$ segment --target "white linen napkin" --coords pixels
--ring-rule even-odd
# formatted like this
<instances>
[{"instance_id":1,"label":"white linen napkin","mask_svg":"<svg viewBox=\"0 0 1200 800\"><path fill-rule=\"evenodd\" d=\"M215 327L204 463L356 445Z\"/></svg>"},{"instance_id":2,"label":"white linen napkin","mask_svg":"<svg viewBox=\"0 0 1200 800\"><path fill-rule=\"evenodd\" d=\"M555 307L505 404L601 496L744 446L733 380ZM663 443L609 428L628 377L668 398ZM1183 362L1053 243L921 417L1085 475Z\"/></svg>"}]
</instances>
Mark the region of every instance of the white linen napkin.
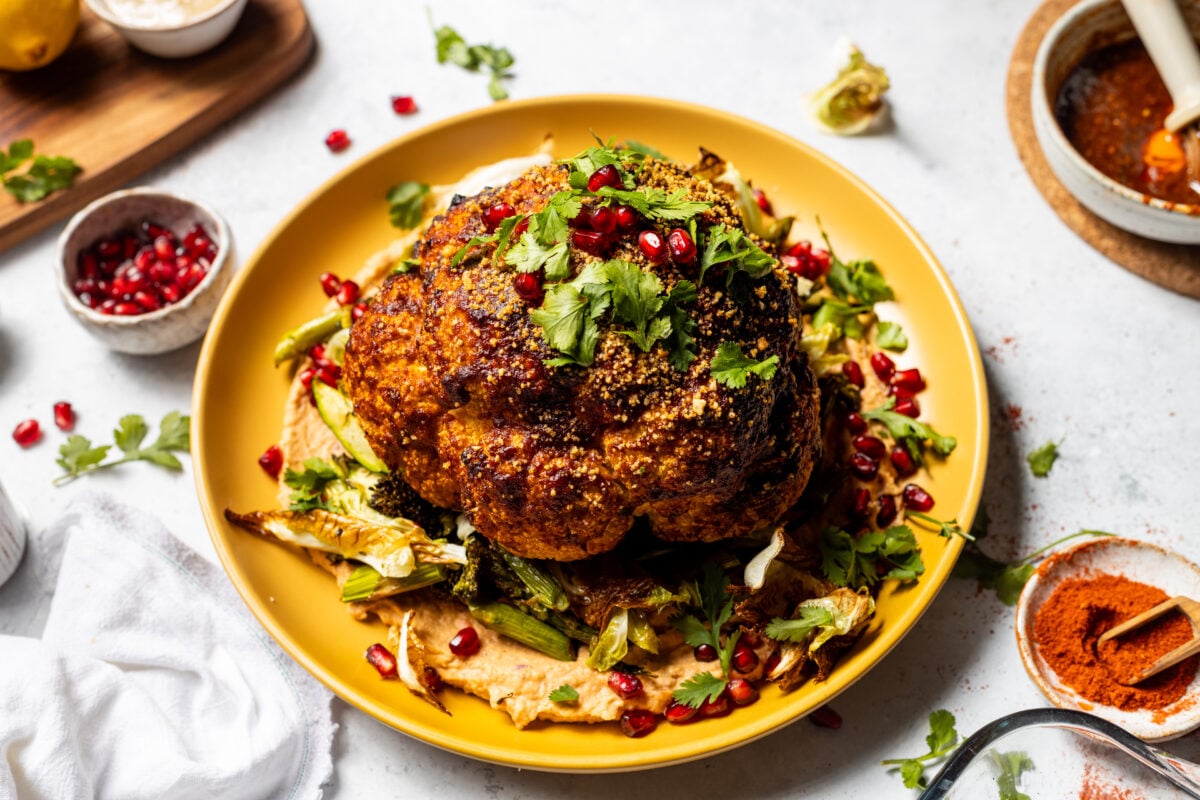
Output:
<instances>
[{"instance_id":1,"label":"white linen napkin","mask_svg":"<svg viewBox=\"0 0 1200 800\"><path fill-rule=\"evenodd\" d=\"M104 495L81 495L45 535L67 539L43 640L0 635L0 800L116 799L239 800L319 798L332 772L330 694L272 642L244 606L221 571L171 535L161 523Z\"/></svg>"}]
</instances>

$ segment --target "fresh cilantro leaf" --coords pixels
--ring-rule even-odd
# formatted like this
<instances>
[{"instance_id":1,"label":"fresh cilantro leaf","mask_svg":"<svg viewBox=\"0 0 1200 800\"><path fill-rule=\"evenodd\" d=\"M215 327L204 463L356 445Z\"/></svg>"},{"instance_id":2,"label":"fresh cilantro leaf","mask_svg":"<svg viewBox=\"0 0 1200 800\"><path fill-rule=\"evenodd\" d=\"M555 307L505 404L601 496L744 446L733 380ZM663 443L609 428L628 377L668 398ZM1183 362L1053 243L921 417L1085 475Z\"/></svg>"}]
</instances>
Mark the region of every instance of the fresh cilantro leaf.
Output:
<instances>
[{"instance_id":1,"label":"fresh cilantro leaf","mask_svg":"<svg viewBox=\"0 0 1200 800\"><path fill-rule=\"evenodd\" d=\"M123 453L130 454L137 451L148 432L148 427L143 417L137 414L123 416L119 421L118 426L113 432L114 442Z\"/></svg>"},{"instance_id":2,"label":"fresh cilantro leaf","mask_svg":"<svg viewBox=\"0 0 1200 800\"><path fill-rule=\"evenodd\" d=\"M122 457L111 461L103 462L112 445L93 446L84 436L72 435L60 449L61 458L57 462L66 472L54 480L55 485L60 485L84 474L138 460L145 461L173 470L182 470L182 464L173 453L187 451L190 445L190 417L173 410L160 420L160 433L154 442L146 447L141 446L149 430L142 415L132 414L122 417L113 432L115 446L121 451Z\"/></svg>"},{"instance_id":3,"label":"fresh cilantro leaf","mask_svg":"<svg viewBox=\"0 0 1200 800\"><path fill-rule=\"evenodd\" d=\"M679 687L673 691L672 696L679 703L694 708L699 708L705 701L714 702L720 697L727 685L726 680L706 671L701 671L681 683Z\"/></svg>"},{"instance_id":4,"label":"fresh cilantro leaf","mask_svg":"<svg viewBox=\"0 0 1200 800\"><path fill-rule=\"evenodd\" d=\"M579 693L575 688L568 684L563 684L549 693L548 698L551 702L562 704L570 704L577 703L579 699Z\"/></svg>"},{"instance_id":5,"label":"fresh cilantro leaf","mask_svg":"<svg viewBox=\"0 0 1200 800\"><path fill-rule=\"evenodd\" d=\"M1056 443L1051 440L1028 454L1026 458L1032 473L1035 477L1047 477L1058 456L1058 446L1061 442Z\"/></svg>"},{"instance_id":6,"label":"fresh cilantro leaf","mask_svg":"<svg viewBox=\"0 0 1200 800\"><path fill-rule=\"evenodd\" d=\"M931 713L929 717L930 732L925 739L930 751L917 757L888 759L880 762L885 766L898 768L902 779L906 788L914 789L927 787L924 770L928 762L940 761L950 755L958 746L960 737L955 727L955 718L949 711L942 709Z\"/></svg>"},{"instance_id":7,"label":"fresh cilantro leaf","mask_svg":"<svg viewBox=\"0 0 1200 800\"><path fill-rule=\"evenodd\" d=\"M611 142L607 144L597 138L598 146L591 147L574 157L565 161L571 168L568 181L573 188L581 191L586 190L589 178L594 172L603 167L610 166L616 167L622 178L622 188L631 189L635 183L630 173L640 168L639 163L645 155L631 149L622 149L614 147Z\"/></svg>"},{"instance_id":8,"label":"fresh cilantro leaf","mask_svg":"<svg viewBox=\"0 0 1200 800\"><path fill-rule=\"evenodd\" d=\"M111 447L110 445L102 445L94 448L90 440L80 434L72 434L59 449L60 458L56 461L64 470L66 474L60 478L72 478L94 467L103 461Z\"/></svg>"},{"instance_id":9,"label":"fresh cilantro leaf","mask_svg":"<svg viewBox=\"0 0 1200 800\"><path fill-rule=\"evenodd\" d=\"M153 446L154 449L187 451L190 446L190 417L186 417L177 411L171 411L166 414L160 422L160 433Z\"/></svg>"},{"instance_id":10,"label":"fresh cilantro leaf","mask_svg":"<svg viewBox=\"0 0 1200 800\"><path fill-rule=\"evenodd\" d=\"M652 157L660 161L670 161L670 158L660 151L649 145L636 140L627 139L623 142L626 150Z\"/></svg>"},{"instance_id":11,"label":"fresh cilantro leaf","mask_svg":"<svg viewBox=\"0 0 1200 800\"><path fill-rule=\"evenodd\" d=\"M956 536L969 540L973 539L972 534L965 531L959 525L956 519L942 520L923 513L910 510L905 510L905 518L913 518L930 524L936 527L938 535L950 539Z\"/></svg>"},{"instance_id":12,"label":"fresh cilantro leaf","mask_svg":"<svg viewBox=\"0 0 1200 800\"><path fill-rule=\"evenodd\" d=\"M694 648L703 644L713 644L711 632L695 615L686 614L675 617L671 621L672 625L682 634L686 643Z\"/></svg>"},{"instance_id":13,"label":"fresh cilantro leaf","mask_svg":"<svg viewBox=\"0 0 1200 800\"><path fill-rule=\"evenodd\" d=\"M914 444L919 444L927 441L938 455L947 456L955 449L957 442L955 437L941 435L929 425L894 411L895 398L888 398L884 405L877 409L862 412L863 418L883 424L895 442L907 445L910 441Z\"/></svg>"},{"instance_id":14,"label":"fresh cilantro leaf","mask_svg":"<svg viewBox=\"0 0 1200 800\"><path fill-rule=\"evenodd\" d=\"M763 251L742 230L721 225L714 225L709 228L704 238L704 246L700 260L700 271L698 281L702 284L705 273L712 267L723 265L727 270L727 284L737 272L741 271L756 279L764 276L770 272L778 262L775 258Z\"/></svg>"},{"instance_id":15,"label":"fresh cilantro leaf","mask_svg":"<svg viewBox=\"0 0 1200 800\"><path fill-rule=\"evenodd\" d=\"M1035 769L1034 762L1024 751L1012 751L1001 753L989 751L993 761L1001 772L996 777L999 796L998 800L1030 800L1030 796L1019 791L1017 786L1023 773Z\"/></svg>"},{"instance_id":16,"label":"fresh cilantro leaf","mask_svg":"<svg viewBox=\"0 0 1200 800\"><path fill-rule=\"evenodd\" d=\"M812 318L812 325L815 331L828 326L834 330L834 340L842 336L859 341L865 335L865 329L858 316L870 311L870 307L863 305L852 305L844 301L833 299L825 299L817 309Z\"/></svg>"},{"instance_id":17,"label":"fresh cilantro leaf","mask_svg":"<svg viewBox=\"0 0 1200 800\"><path fill-rule=\"evenodd\" d=\"M504 100L508 95L500 80L511 76L506 70L514 64L514 57L506 48L489 45L468 45L461 35L449 26L442 26L434 30L438 64L452 63L470 72L478 72L487 67L491 74L488 90L493 100Z\"/></svg>"},{"instance_id":18,"label":"fresh cilantro leaf","mask_svg":"<svg viewBox=\"0 0 1200 800\"><path fill-rule=\"evenodd\" d=\"M544 340L552 347L571 359L567 362L586 366L591 364L594 358L594 341L589 351L583 337L585 322L590 321L595 324L587 313L589 309L588 299L572 284L555 284L548 287L541 307L531 312L531 321L542 327Z\"/></svg>"},{"instance_id":19,"label":"fresh cilantro leaf","mask_svg":"<svg viewBox=\"0 0 1200 800\"><path fill-rule=\"evenodd\" d=\"M387 192L386 199L388 204L390 221L393 226L402 229L411 229L419 225L424 215L424 210L427 199L430 195L431 189L429 185L418 181L406 181L391 187Z\"/></svg>"},{"instance_id":20,"label":"fresh cilantro leaf","mask_svg":"<svg viewBox=\"0 0 1200 800\"><path fill-rule=\"evenodd\" d=\"M765 633L770 638L797 643L803 643L816 628L833 624L833 615L828 609L815 606L801 606L800 611L800 617L793 619L774 618L765 628Z\"/></svg>"},{"instance_id":21,"label":"fresh cilantro leaf","mask_svg":"<svg viewBox=\"0 0 1200 800\"><path fill-rule=\"evenodd\" d=\"M745 356L740 345L734 342L726 341L720 345L710 364L710 371L719 384L732 388L744 388L749 374L753 374L768 382L775 374L779 360L777 355L758 361Z\"/></svg>"},{"instance_id":22,"label":"fresh cilantro leaf","mask_svg":"<svg viewBox=\"0 0 1200 800\"><path fill-rule=\"evenodd\" d=\"M879 347L902 353L908 346L908 339L901 326L897 323L886 321L880 321L876 328L876 343Z\"/></svg>"},{"instance_id":23,"label":"fresh cilantro leaf","mask_svg":"<svg viewBox=\"0 0 1200 800\"><path fill-rule=\"evenodd\" d=\"M689 220L712 207L712 203L701 201L690 201L685 199L686 191L682 188L673 190L669 193L660 188L650 188L627 190L605 186L600 188L596 194L633 208L648 219L655 220L680 222Z\"/></svg>"},{"instance_id":24,"label":"fresh cilantro leaf","mask_svg":"<svg viewBox=\"0 0 1200 800\"><path fill-rule=\"evenodd\" d=\"M311 457L302 462L303 470L297 471L289 467L284 474L284 483L293 490L290 500L290 510L301 511L327 507L322 500L323 492L328 483L342 477L341 472L332 464L316 457Z\"/></svg>"},{"instance_id":25,"label":"fresh cilantro leaf","mask_svg":"<svg viewBox=\"0 0 1200 800\"><path fill-rule=\"evenodd\" d=\"M72 159L66 157L37 155L25 173L0 178L5 189L21 203L39 201L55 191L71 187L75 178L82 170ZM18 149L18 156L24 155L24 149ZM16 163L22 163L27 159L23 158Z\"/></svg>"},{"instance_id":26,"label":"fresh cilantro leaf","mask_svg":"<svg viewBox=\"0 0 1200 800\"><path fill-rule=\"evenodd\" d=\"M698 298L698 292L695 284L687 280L681 280L670 291L663 307L663 312L670 321L670 334L666 337L669 347L668 358L673 368L681 372L686 371L697 357L693 334L697 328L697 324L685 310L680 307L680 303L695 302Z\"/></svg>"},{"instance_id":27,"label":"fresh cilantro leaf","mask_svg":"<svg viewBox=\"0 0 1200 800\"><path fill-rule=\"evenodd\" d=\"M943 750L950 748L957 744L959 737L955 726L956 720L952 713L944 709L939 709L931 713L929 717L930 732L926 738L926 742L931 752Z\"/></svg>"},{"instance_id":28,"label":"fresh cilantro leaf","mask_svg":"<svg viewBox=\"0 0 1200 800\"><path fill-rule=\"evenodd\" d=\"M995 591L998 599L1006 606L1015 606L1024 587L1035 570L1034 564L1005 565L996 578L992 587Z\"/></svg>"},{"instance_id":29,"label":"fresh cilantro leaf","mask_svg":"<svg viewBox=\"0 0 1200 800\"><path fill-rule=\"evenodd\" d=\"M924 789L927 785L927 781L924 776L924 765L919 759L905 759L900 764L900 773L905 787L911 789Z\"/></svg>"},{"instance_id":30,"label":"fresh cilantro leaf","mask_svg":"<svg viewBox=\"0 0 1200 800\"><path fill-rule=\"evenodd\" d=\"M34 151L33 140L26 138L11 142L7 154L0 148L0 174L11 171L27 161L32 157Z\"/></svg>"},{"instance_id":31,"label":"fresh cilantro leaf","mask_svg":"<svg viewBox=\"0 0 1200 800\"><path fill-rule=\"evenodd\" d=\"M648 352L657 339L664 338L670 331L670 318L663 318L666 323L665 331L661 324L653 331L648 331L648 326L662 308L666 298L662 293L662 285L660 279L652 273L644 271L636 265L619 259L607 261L604 267L605 275L608 280L614 319L632 325L633 329L617 329L628 337L644 352Z\"/></svg>"},{"instance_id":32,"label":"fresh cilantro leaf","mask_svg":"<svg viewBox=\"0 0 1200 800\"><path fill-rule=\"evenodd\" d=\"M515 245L510 248L505 257L505 262L520 272L532 273L545 269L547 280L560 280L566 277L569 266L569 252L565 241L549 244L542 244L532 232L526 231Z\"/></svg>"},{"instance_id":33,"label":"fresh cilantro leaf","mask_svg":"<svg viewBox=\"0 0 1200 800\"><path fill-rule=\"evenodd\" d=\"M822 571L828 579L836 585L859 589L872 586L880 580L894 579L903 581L912 580L924 572L924 564L914 535L908 526L892 526L884 531L872 531L857 537L844 530L834 527L827 528L820 544L822 556Z\"/></svg>"},{"instance_id":34,"label":"fresh cilantro leaf","mask_svg":"<svg viewBox=\"0 0 1200 800\"><path fill-rule=\"evenodd\" d=\"M728 635L722 645L721 630L732 614L733 598L728 592L729 580L724 571L712 561L706 561L703 567L701 577L696 586L700 608L708 623L707 627L696 616L688 614L678 615L670 621L683 635L686 642L694 647L704 644L710 645L717 649L723 675L730 676L732 654L741 631ZM693 684L693 689L686 690L684 696L694 700L697 708L704 697L696 693L699 687L712 687L712 680L719 681L722 690L726 682L707 673L699 673L682 685L681 690ZM692 704L681 698L677 691L675 697L682 703Z\"/></svg>"}]
</instances>

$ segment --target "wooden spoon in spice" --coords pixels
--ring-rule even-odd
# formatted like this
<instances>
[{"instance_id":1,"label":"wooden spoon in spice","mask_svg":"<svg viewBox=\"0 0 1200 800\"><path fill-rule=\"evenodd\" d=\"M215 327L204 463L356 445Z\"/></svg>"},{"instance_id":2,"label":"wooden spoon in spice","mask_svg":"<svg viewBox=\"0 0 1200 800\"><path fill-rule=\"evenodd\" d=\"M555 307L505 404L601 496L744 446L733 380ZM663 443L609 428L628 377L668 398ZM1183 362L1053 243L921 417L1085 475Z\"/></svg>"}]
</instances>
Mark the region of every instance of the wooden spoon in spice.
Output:
<instances>
[{"instance_id":1,"label":"wooden spoon in spice","mask_svg":"<svg viewBox=\"0 0 1200 800\"><path fill-rule=\"evenodd\" d=\"M1200 602L1184 596L1177 596L1161 603L1148 610L1105 632L1098 640L1098 645L1142 627L1169 612L1175 610L1182 612L1190 621L1193 631L1193 639L1165 654L1138 675L1132 684L1139 683L1200 652Z\"/></svg>"}]
</instances>

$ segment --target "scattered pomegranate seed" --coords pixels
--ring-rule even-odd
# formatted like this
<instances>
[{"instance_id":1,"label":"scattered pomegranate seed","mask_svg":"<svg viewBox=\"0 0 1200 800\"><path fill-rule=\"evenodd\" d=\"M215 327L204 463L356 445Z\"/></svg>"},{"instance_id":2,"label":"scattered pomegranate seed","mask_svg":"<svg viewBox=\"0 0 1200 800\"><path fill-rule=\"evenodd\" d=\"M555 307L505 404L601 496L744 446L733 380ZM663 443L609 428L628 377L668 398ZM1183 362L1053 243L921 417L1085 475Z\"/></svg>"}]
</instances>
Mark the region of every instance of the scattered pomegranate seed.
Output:
<instances>
[{"instance_id":1,"label":"scattered pomegranate seed","mask_svg":"<svg viewBox=\"0 0 1200 800\"><path fill-rule=\"evenodd\" d=\"M732 711L733 707L732 703L727 692L723 691L715 700L706 699L701 705L698 713L705 718L712 718L726 716Z\"/></svg>"},{"instance_id":2,"label":"scattered pomegranate seed","mask_svg":"<svg viewBox=\"0 0 1200 800\"><path fill-rule=\"evenodd\" d=\"M718 657L717 649L711 644L706 643L698 645L694 648L694 657L697 661L704 662L708 662L715 661Z\"/></svg>"},{"instance_id":3,"label":"scattered pomegranate seed","mask_svg":"<svg viewBox=\"0 0 1200 800\"><path fill-rule=\"evenodd\" d=\"M879 528L885 528L891 524L895 519L897 514L897 507L895 499L892 495L886 494L881 494L878 499L879 509L876 516L876 523Z\"/></svg>"},{"instance_id":4,"label":"scattered pomegranate seed","mask_svg":"<svg viewBox=\"0 0 1200 800\"><path fill-rule=\"evenodd\" d=\"M639 221L639 216L637 212L629 206L624 205L620 205L615 208L617 227L621 230L626 231L631 229L637 225Z\"/></svg>"},{"instance_id":5,"label":"scattered pomegranate seed","mask_svg":"<svg viewBox=\"0 0 1200 800\"><path fill-rule=\"evenodd\" d=\"M395 657L383 644L375 643L368 647L365 653L365 659L375 668L383 679L394 679L398 677L398 665Z\"/></svg>"},{"instance_id":6,"label":"scattered pomegranate seed","mask_svg":"<svg viewBox=\"0 0 1200 800\"><path fill-rule=\"evenodd\" d=\"M258 459L259 466L273 479L277 479L281 471L283 463L282 453L280 449L277 445L271 445L262 454Z\"/></svg>"},{"instance_id":7,"label":"scattered pomegranate seed","mask_svg":"<svg viewBox=\"0 0 1200 800\"><path fill-rule=\"evenodd\" d=\"M341 368L333 364L327 364L318 368L316 372L316 377L324 383L336 389L341 377Z\"/></svg>"},{"instance_id":8,"label":"scattered pomegranate seed","mask_svg":"<svg viewBox=\"0 0 1200 800\"><path fill-rule=\"evenodd\" d=\"M734 704L738 706L744 706L749 705L756 701L759 697L759 693L753 684L746 680L741 678L734 678L729 681L727 687L727 691Z\"/></svg>"},{"instance_id":9,"label":"scattered pomegranate seed","mask_svg":"<svg viewBox=\"0 0 1200 800\"><path fill-rule=\"evenodd\" d=\"M752 672L759 664L759 657L751 645L745 641L738 641L734 648L731 660L731 665L735 671L745 674Z\"/></svg>"},{"instance_id":10,"label":"scattered pomegranate seed","mask_svg":"<svg viewBox=\"0 0 1200 800\"><path fill-rule=\"evenodd\" d=\"M814 249L811 242L807 240L801 240L790 247L780 259L784 266L791 272L810 280L815 280L826 274L830 267L830 257L828 252L820 248Z\"/></svg>"},{"instance_id":11,"label":"scattered pomegranate seed","mask_svg":"<svg viewBox=\"0 0 1200 800\"><path fill-rule=\"evenodd\" d=\"M540 282L537 276L532 273L518 273L514 278L514 288L520 298L527 302L532 303L540 302L543 294Z\"/></svg>"},{"instance_id":12,"label":"scattered pomegranate seed","mask_svg":"<svg viewBox=\"0 0 1200 800\"><path fill-rule=\"evenodd\" d=\"M504 202L498 202L484 209L481 213L481 219L485 227L489 232L495 231L503 220L516 214L515 209L511 204Z\"/></svg>"},{"instance_id":13,"label":"scattered pomegranate seed","mask_svg":"<svg viewBox=\"0 0 1200 800\"><path fill-rule=\"evenodd\" d=\"M358 301L361 291L357 283L351 280L345 280L341 284L335 296L336 302L341 306L352 305Z\"/></svg>"},{"instance_id":14,"label":"scattered pomegranate seed","mask_svg":"<svg viewBox=\"0 0 1200 800\"><path fill-rule=\"evenodd\" d=\"M897 472L902 477L906 477L916 472L916 465L910 452L903 445L894 445L889 454L890 460Z\"/></svg>"},{"instance_id":15,"label":"scattered pomegranate seed","mask_svg":"<svg viewBox=\"0 0 1200 800\"><path fill-rule=\"evenodd\" d=\"M849 463L850 469L860 480L867 481L873 480L876 476L878 472L879 464L877 460L866 454L861 452L856 452L850 456Z\"/></svg>"},{"instance_id":16,"label":"scattered pomegranate seed","mask_svg":"<svg viewBox=\"0 0 1200 800\"><path fill-rule=\"evenodd\" d=\"M846 417L845 422L847 430L853 434L862 434L867 430L868 426L866 421L858 412L849 412Z\"/></svg>"},{"instance_id":17,"label":"scattered pomegranate seed","mask_svg":"<svg viewBox=\"0 0 1200 800\"><path fill-rule=\"evenodd\" d=\"M354 305L351 311L351 317L352 321L358 321L365 313L368 307L366 303L359 302Z\"/></svg>"},{"instance_id":18,"label":"scattered pomegranate seed","mask_svg":"<svg viewBox=\"0 0 1200 800\"><path fill-rule=\"evenodd\" d=\"M651 711L643 709L635 709L623 713L620 718L619 723L622 731L631 738L636 738L644 736L650 733L657 727L658 719Z\"/></svg>"},{"instance_id":19,"label":"scattered pomegranate seed","mask_svg":"<svg viewBox=\"0 0 1200 800\"><path fill-rule=\"evenodd\" d=\"M319 280L324 294L328 297L332 297L336 295L342 286L342 281L337 275L331 272L325 272L320 275Z\"/></svg>"},{"instance_id":20,"label":"scattered pomegranate seed","mask_svg":"<svg viewBox=\"0 0 1200 800\"><path fill-rule=\"evenodd\" d=\"M602 255L612 242L610 235L596 231L576 229L571 232L571 243L579 249L593 255Z\"/></svg>"},{"instance_id":21,"label":"scattered pomegranate seed","mask_svg":"<svg viewBox=\"0 0 1200 800\"><path fill-rule=\"evenodd\" d=\"M864 387L865 383L864 376L860 365L855 361L847 361L842 366L842 373L851 384L860 388Z\"/></svg>"},{"instance_id":22,"label":"scattered pomegranate seed","mask_svg":"<svg viewBox=\"0 0 1200 800\"><path fill-rule=\"evenodd\" d=\"M643 694L642 681L637 676L619 671L614 671L609 674L607 685L611 690L623 699L631 699Z\"/></svg>"},{"instance_id":23,"label":"scattered pomegranate seed","mask_svg":"<svg viewBox=\"0 0 1200 800\"><path fill-rule=\"evenodd\" d=\"M918 418L920 414L920 407L916 399L911 397L907 398L901 398L897 400L893 409L897 413L914 418Z\"/></svg>"},{"instance_id":24,"label":"scattered pomegranate seed","mask_svg":"<svg viewBox=\"0 0 1200 800\"><path fill-rule=\"evenodd\" d=\"M882 440L876 437L867 435L858 435L852 441L852 445L854 449L875 459L882 459L887 453L887 446Z\"/></svg>"},{"instance_id":25,"label":"scattered pomegranate seed","mask_svg":"<svg viewBox=\"0 0 1200 800\"><path fill-rule=\"evenodd\" d=\"M444 687L444 683L436 669L432 667L426 666L423 671L421 683L432 693L439 693Z\"/></svg>"},{"instance_id":26,"label":"scattered pomegranate seed","mask_svg":"<svg viewBox=\"0 0 1200 800\"><path fill-rule=\"evenodd\" d=\"M889 381L895 372L895 364L885 353L877 351L870 356L870 362L873 369L879 379L885 382Z\"/></svg>"},{"instance_id":27,"label":"scattered pomegranate seed","mask_svg":"<svg viewBox=\"0 0 1200 800\"><path fill-rule=\"evenodd\" d=\"M665 262L668 256L668 248L660 233L653 230L647 230L640 233L638 239L639 248L643 255L654 265L659 265Z\"/></svg>"},{"instance_id":28,"label":"scattered pomegranate seed","mask_svg":"<svg viewBox=\"0 0 1200 800\"><path fill-rule=\"evenodd\" d=\"M810 713L809 718L810 722L817 726L837 730L841 728L843 721L840 715L827 705L822 706Z\"/></svg>"},{"instance_id":29,"label":"scattered pomegranate seed","mask_svg":"<svg viewBox=\"0 0 1200 800\"><path fill-rule=\"evenodd\" d=\"M344 129L334 129L325 139L325 143L330 152L339 153L350 147L351 140L347 133Z\"/></svg>"},{"instance_id":30,"label":"scattered pomegranate seed","mask_svg":"<svg viewBox=\"0 0 1200 800\"><path fill-rule=\"evenodd\" d=\"M684 704L672 699L665 708L664 712L664 716L667 721L673 724L682 724L693 720L699 712L698 708Z\"/></svg>"},{"instance_id":31,"label":"scattered pomegranate seed","mask_svg":"<svg viewBox=\"0 0 1200 800\"><path fill-rule=\"evenodd\" d=\"M588 221L592 230L606 234L611 233L617 228L617 217L616 213L612 208L605 206L601 206L592 210L588 216Z\"/></svg>"},{"instance_id":32,"label":"scattered pomegranate seed","mask_svg":"<svg viewBox=\"0 0 1200 800\"><path fill-rule=\"evenodd\" d=\"M391 104L395 113L401 115L409 115L415 113L418 109L413 96L393 96L391 99Z\"/></svg>"},{"instance_id":33,"label":"scattered pomegranate seed","mask_svg":"<svg viewBox=\"0 0 1200 800\"><path fill-rule=\"evenodd\" d=\"M907 391L913 394L919 393L926 388L926 384L919 370L915 368L896 371L890 380L893 386Z\"/></svg>"},{"instance_id":34,"label":"scattered pomegranate seed","mask_svg":"<svg viewBox=\"0 0 1200 800\"><path fill-rule=\"evenodd\" d=\"M39 424L36 419L28 419L17 424L13 432L12 436L15 442L22 447L29 447L38 441L41 437L41 429Z\"/></svg>"},{"instance_id":35,"label":"scattered pomegranate seed","mask_svg":"<svg viewBox=\"0 0 1200 800\"><path fill-rule=\"evenodd\" d=\"M913 483L909 483L904 486L902 490L905 508L922 513L927 512L933 508L935 503L934 498L926 491L921 487Z\"/></svg>"},{"instance_id":36,"label":"scattered pomegranate seed","mask_svg":"<svg viewBox=\"0 0 1200 800\"><path fill-rule=\"evenodd\" d=\"M76 416L70 403L65 401L61 401L54 404L53 409L53 414L56 427L63 431L72 431L76 420Z\"/></svg>"},{"instance_id":37,"label":"scattered pomegranate seed","mask_svg":"<svg viewBox=\"0 0 1200 800\"><path fill-rule=\"evenodd\" d=\"M695 243L689 233L681 228L675 228L670 231L667 237L667 245L673 260L680 264L690 264L695 260L697 252Z\"/></svg>"},{"instance_id":38,"label":"scattered pomegranate seed","mask_svg":"<svg viewBox=\"0 0 1200 800\"><path fill-rule=\"evenodd\" d=\"M862 487L855 489L854 496L851 508L851 512L856 518L861 519L865 518L868 514L871 500L871 494L869 490Z\"/></svg>"},{"instance_id":39,"label":"scattered pomegranate seed","mask_svg":"<svg viewBox=\"0 0 1200 800\"><path fill-rule=\"evenodd\" d=\"M478 633L475 628L470 625L459 630L451 639L449 643L449 648L454 655L465 658L475 654L480 648L480 641Z\"/></svg>"},{"instance_id":40,"label":"scattered pomegranate seed","mask_svg":"<svg viewBox=\"0 0 1200 800\"><path fill-rule=\"evenodd\" d=\"M594 193L606 186L616 188L622 187L622 180L619 172L614 165L605 165L598 169L589 177L587 187L589 191Z\"/></svg>"},{"instance_id":41,"label":"scattered pomegranate seed","mask_svg":"<svg viewBox=\"0 0 1200 800\"><path fill-rule=\"evenodd\" d=\"M753 188L752 191L754 199L759 208L765 213L773 216L773 211L771 203L763 191L757 188Z\"/></svg>"}]
</instances>

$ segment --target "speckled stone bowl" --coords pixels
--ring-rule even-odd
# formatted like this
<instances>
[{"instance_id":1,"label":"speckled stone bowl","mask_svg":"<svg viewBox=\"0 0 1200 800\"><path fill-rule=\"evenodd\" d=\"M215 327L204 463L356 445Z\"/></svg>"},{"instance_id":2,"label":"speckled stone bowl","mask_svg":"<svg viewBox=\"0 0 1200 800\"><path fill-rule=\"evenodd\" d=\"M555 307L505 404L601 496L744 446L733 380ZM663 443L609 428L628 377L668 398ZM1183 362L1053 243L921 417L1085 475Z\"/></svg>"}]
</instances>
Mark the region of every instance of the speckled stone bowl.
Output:
<instances>
[{"instance_id":1,"label":"speckled stone bowl","mask_svg":"<svg viewBox=\"0 0 1200 800\"><path fill-rule=\"evenodd\" d=\"M114 192L93 202L75 215L60 235L56 263L58 290L64 304L86 330L114 351L134 354L154 354L172 351L195 341L203 335L231 275L232 239L226 222L213 210L204 204L151 188L143 187ZM176 303L151 312L130 316L105 315L93 310L79 300L71 287L76 278L79 253L97 240L125 229L135 229L146 218L173 230L180 237L193 224L200 223L210 232L218 248L217 256L204 279L192 292Z\"/></svg>"}]
</instances>

